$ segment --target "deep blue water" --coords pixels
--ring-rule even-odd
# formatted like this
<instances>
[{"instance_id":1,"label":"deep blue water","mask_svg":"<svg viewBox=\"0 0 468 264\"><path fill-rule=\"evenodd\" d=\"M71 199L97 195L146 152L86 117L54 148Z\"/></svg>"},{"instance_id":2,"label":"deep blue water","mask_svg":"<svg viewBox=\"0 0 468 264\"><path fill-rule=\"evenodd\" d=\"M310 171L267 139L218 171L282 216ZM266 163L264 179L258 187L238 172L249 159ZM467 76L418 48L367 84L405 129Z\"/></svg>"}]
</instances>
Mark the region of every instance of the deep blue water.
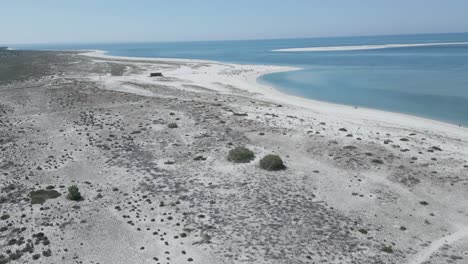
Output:
<instances>
[{"instance_id":1,"label":"deep blue water","mask_svg":"<svg viewBox=\"0 0 468 264\"><path fill-rule=\"evenodd\" d=\"M457 124L468 125L468 45L453 45L395 48L374 50L311 52L272 52L272 49L310 47L391 44L468 42L468 33L464 34L444 34L389 36L299 39L241 41L195 42L137 43L83 44L31 45L11 45L19 49L53 49L57 50L76 49L99 49L108 51L110 55L124 56L204 59L240 63L267 64L296 66L304 69L299 71L273 74L262 77L262 81L269 83L286 92L297 95L330 102L373 108L416 115Z\"/></svg>"}]
</instances>

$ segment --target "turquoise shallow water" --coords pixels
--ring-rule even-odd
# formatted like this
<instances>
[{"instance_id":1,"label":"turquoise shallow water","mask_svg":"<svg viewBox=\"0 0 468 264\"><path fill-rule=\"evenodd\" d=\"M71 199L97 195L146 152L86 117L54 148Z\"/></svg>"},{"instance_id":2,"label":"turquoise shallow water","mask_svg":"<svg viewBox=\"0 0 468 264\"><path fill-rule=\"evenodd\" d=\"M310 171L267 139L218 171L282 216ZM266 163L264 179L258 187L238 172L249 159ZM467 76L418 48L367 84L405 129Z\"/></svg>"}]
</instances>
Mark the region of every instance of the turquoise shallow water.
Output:
<instances>
[{"instance_id":1,"label":"turquoise shallow water","mask_svg":"<svg viewBox=\"0 0 468 264\"><path fill-rule=\"evenodd\" d=\"M38 45L12 45L19 49L53 49L57 50L76 49L99 49L108 51L110 55L123 56L204 59L241 63L286 65L300 67L304 70L262 76L261 81L266 82L288 93L320 100L343 104L360 106L415 115L468 126L468 44L392 48L374 50L311 52L273 52L273 49L362 45L468 42L468 34L431 34L421 35L359 37L241 41L141 43L74 44Z\"/></svg>"}]
</instances>

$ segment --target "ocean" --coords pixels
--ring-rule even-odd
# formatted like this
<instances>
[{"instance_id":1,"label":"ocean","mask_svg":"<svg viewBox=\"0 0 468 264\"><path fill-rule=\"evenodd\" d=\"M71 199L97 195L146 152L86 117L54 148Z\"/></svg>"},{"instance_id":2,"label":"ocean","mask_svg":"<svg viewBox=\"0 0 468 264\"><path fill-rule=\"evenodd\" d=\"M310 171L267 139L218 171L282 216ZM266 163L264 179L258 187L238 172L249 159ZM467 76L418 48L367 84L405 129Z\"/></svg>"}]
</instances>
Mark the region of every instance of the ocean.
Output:
<instances>
[{"instance_id":1,"label":"ocean","mask_svg":"<svg viewBox=\"0 0 468 264\"><path fill-rule=\"evenodd\" d=\"M468 43L453 45L449 43L468 42L468 33L461 34L439 34L353 37L237 41L131 43L69 44L27 45L9 45L17 49L32 49L55 50L98 49L107 51L109 55L122 56L203 59L246 64L261 64L295 66L303 69L298 71L271 74L261 77L259 81L267 83L287 93L318 100L354 106L371 108L414 115L441 121L468 126ZM295 48L309 48L316 47L310 51L288 52L273 50ZM354 50L343 46L357 46ZM425 45L428 43L443 43L435 45ZM371 45L382 45L375 49ZM388 44L403 44L392 46Z\"/></svg>"}]
</instances>

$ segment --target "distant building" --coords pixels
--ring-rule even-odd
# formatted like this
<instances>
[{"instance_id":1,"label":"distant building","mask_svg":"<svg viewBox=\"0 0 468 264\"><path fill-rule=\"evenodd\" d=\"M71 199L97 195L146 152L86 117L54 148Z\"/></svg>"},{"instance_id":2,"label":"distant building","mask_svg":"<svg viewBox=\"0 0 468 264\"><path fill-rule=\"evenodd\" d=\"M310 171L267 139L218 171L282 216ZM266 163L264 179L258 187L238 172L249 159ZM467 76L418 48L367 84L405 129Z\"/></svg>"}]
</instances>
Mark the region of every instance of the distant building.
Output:
<instances>
[{"instance_id":1,"label":"distant building","mask_svg":"<svg viewBox=\"0 0 468 264\"><path fill-rule=\"evenodd\" d=\"M163 74L159 72L155 72L157 73L150 73L150 77L163 77Z\"/></svg>"}]
</instances>

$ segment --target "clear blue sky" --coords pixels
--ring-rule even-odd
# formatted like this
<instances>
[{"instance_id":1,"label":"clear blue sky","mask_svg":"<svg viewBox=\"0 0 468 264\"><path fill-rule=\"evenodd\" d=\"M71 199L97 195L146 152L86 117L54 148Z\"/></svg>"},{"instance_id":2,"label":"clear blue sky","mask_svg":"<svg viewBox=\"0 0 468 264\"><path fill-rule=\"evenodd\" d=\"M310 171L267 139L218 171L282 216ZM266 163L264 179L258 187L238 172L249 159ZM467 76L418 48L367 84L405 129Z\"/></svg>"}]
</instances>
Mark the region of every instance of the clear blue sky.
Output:
<instances>
[{"instance_id":1,"label":"clear blue sky","mask_svg":"<svg viewBox=\"0 0 468 264\"><path fill-rule=\"evenodd\" d=\"M174 41L279 38L396 34L447 32L468 32L468 0L284 0L115 0L0 0L0 44L75 42Z\"/></svg>"}]
</instances>

